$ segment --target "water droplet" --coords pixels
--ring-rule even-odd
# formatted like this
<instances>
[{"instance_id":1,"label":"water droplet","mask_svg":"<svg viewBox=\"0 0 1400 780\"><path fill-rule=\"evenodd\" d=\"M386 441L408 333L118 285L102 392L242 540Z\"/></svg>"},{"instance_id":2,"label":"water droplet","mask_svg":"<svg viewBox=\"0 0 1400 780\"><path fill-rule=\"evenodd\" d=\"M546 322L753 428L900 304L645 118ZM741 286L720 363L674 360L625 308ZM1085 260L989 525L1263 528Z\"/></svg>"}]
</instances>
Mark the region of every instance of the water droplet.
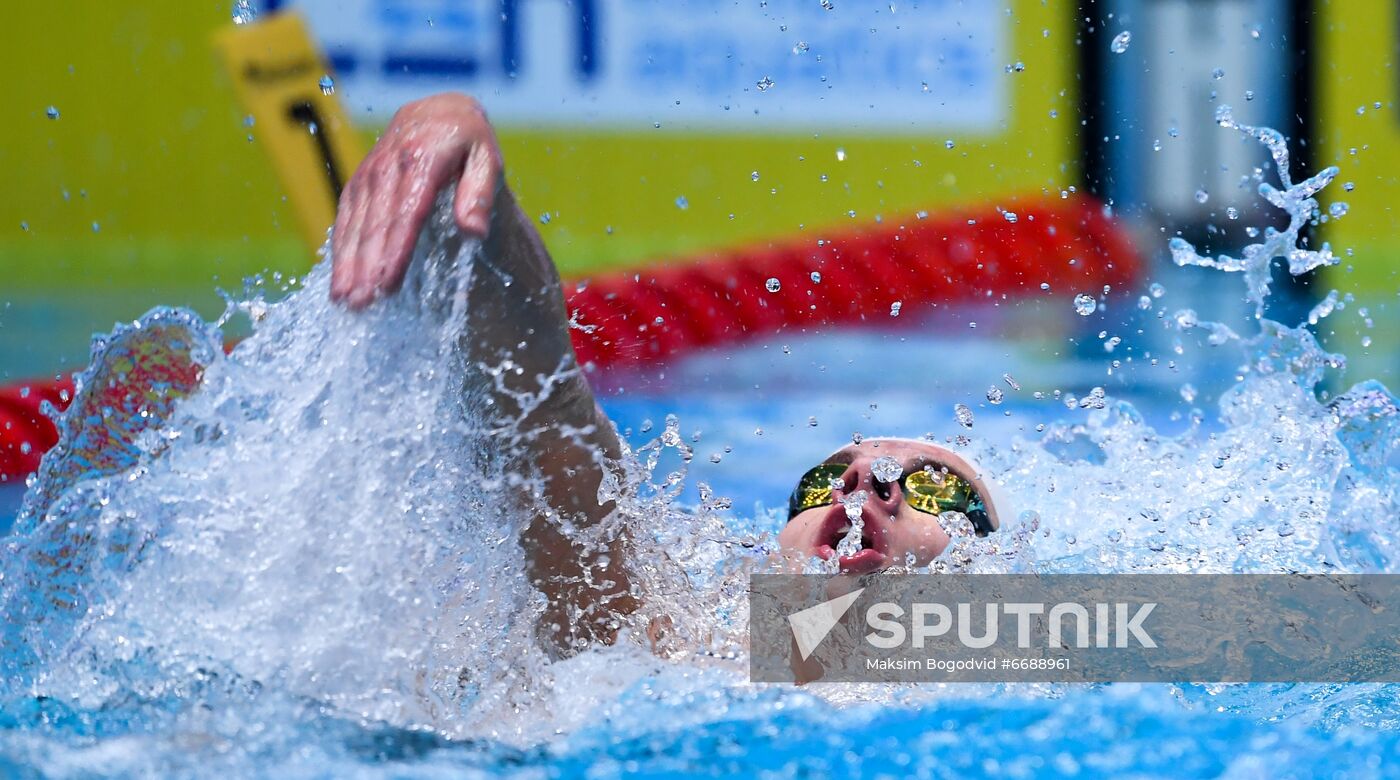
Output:
<instances>
[{"instance_id":1,"label":"water droplet","mask_svg":"<svg viewBox=\"0 0 1400 780\"><path fill-rule=\"evenodd\" d=\"M757 91L764 92L774 86L775 83L769 76L765 76L756 83Z\"/></svg>"},{"instance_id":2,"label":"water droplet","mask_svg":"<svg viewBox=\"0 0 1400 780\"><path fill-rule=\"evenodd\" d=\"M91 225L92 232L96 233L100 232L100 225L98 221L93 221Z\"/></svg>"},{"instance_id":3,"label":"water droplet","mask_svg":"<svg viewBox=\"0 0 1400 780\"><path fill-rule=\"evenodd\" d=\"M1349 207L1347 203L1339 201L1331 204L1328 210L1329 215L1334 218L1340 218L1348 213Z\"/></svg>"},{"instance_id":4,"label":"water droplet","mask_svg":"<svg viewBox=\"0 0 1400 780\"><path fill-rule=\"evenodd\" d=\"M818 427L818 419L814 416L809 416L808 421L808 427Z\"/></svg>"},{"instance_id":5,"label":"water droplet","mask_svg":"<svg viewBox=\"0 0 1400 780\"><path fill-rule=\"evenodd\" d=\"M955 148L955 143L953 139L947 139L945 142L945 146L947 149L951 149Z\"/></svg>"},{"instance_id":6,"label":"water droplet","mask_svg":"<svg viewBox=\"0 0 1400 780\"><path fill-rule=\"evenodd\" d=\"M803 54L809 51L809 44L805 41L798 41L791 51L795 54Z\"/></svg>"},{"instance_id":7,"label":"water droplet","mask_svg":"<svg viewBox=\"0 0 1400 780\"><path fill-rule=\"evenodd\" d=\"M1083 293L1076 295L1073 301L1075 311L1081 316L1087 316L1093 313L1096 308L1096 303L1093 296Z\"/></svg>"},{"instance_id":8,"label":"water droplet","mask_svg":"<svg viewBox=\"0 0 1400 780\"><path fill-rule=\"evenodd\" d=\"M992 386L987 389L986 396L988 402L994 405L998 405L1001 404L1004 398L1004 394L1002 390L996 386Z\"/></svg>"},{"instance_id":9,"label":"water droplet","mask_svg":"<svg viewBox=\"0 0 1400 780\"><path fill-rule=\"evenodd\" d=\"M1255 98L1255 94L1253 90L1246 90L1244 94L1246 101L1251 101Z\"/></svg>"},{"instance_id":10,"label":"water droplet","mask_svg":"<svg viewBox=\"0 0 1400 780\"><path fill-rule=\"evenodd\" d=\"M1179 130L1174 126L1168 128L1168 136L1174 138L1179 137Z\"/></svg>"},{"instance_id":11,"label":"water droplet","mask_svg":"<svg viewBox=\"0 0 1400 780\"><path fill-rule=\"evenodd\" d=\"M1204 204L1209 200L1209 194L1204 188L1196 190L1194 197L1197 203Z\"/></svg>"},{"instance_id":12,"label":"water droplet","mask_svg":"<svg viewBox=\"0 0 1400 780\"><path fill-rule=\"evenodd\" d=\"M751 180L755 182L759 181L760 177L760 173L756 170L751 172Z\"/></svg>"},{"instance_id":13,"label":"water droplet","mask_svg":"<svg viewBox=\"0 0 1400 780\"><path fill-rule=\"evenodd\" d=\"M823 9L830 11L834 9L834 5L831 0L821 0L820 4Z\"/></svg>"},{"instance_id":14,"label":"water droplet","mask_svg":"<svg viewBox=\"0 0 1400 780\"><path fill-rule=\"evenodd\" d=\"M765 287L769 293L776 293L780 291L781 287L780 281L775 277L771 277L765 281Z\"/></svg>"},{"instance_id":15,"label":"water droplet","mask_svg":"<svg viewBox=\"0 0 1400 780\"><path fill-rule=\"evenodd\" d=\"M884 483L893 483L899 480L903 474L903 470L898 460L890 456L881 456L874 461L871 466L871 471L878 480Z\"/></svg>"},{"instance_id":16,"label":"water droplet","mask_svg":"<svg viewBox=\"0 0 1400 780\"><path fill-rule=\"evenodd\" d=\"M891 304L890 313L890 317L898 317L901 311L902 307L902 301L896 301Z\"/></svg>"},{"instance_id":17,"label":"water droplet","mask_svg":"<svg viewBox=\"0 0 1400 780\"><path fill-rule=\"evenodd\" d=\"M49 120L55 120L59 118L60 114L59 110L55 106L51 105L46 108L45 114Z\"/></svg>"},{"instance_id":18,"label":"water droplet","mask_svg":"<svg viewBox=\"0 0 1400 780\"><path fill-rule=\"evenodd\" d=\"M1181 386L1179 390L1180 396L1188 403L1194 402L1198 393L1197 389L1190 383L1186 383Z\"/></svg>"},{"instance_id":19,"label":"water droplet","mask_svg":"<svg viewBox=\"0 0 1400 780\"><path fill-rule=\"evenodd\" d=\"M540 223L545 225L549 224L551 220L551 216L549 212L542 212L538 218Z\"/></svg>"},{"instance_id":20,"label":"water droplet","mask_svg":"<svg viewBox=\"0 0 1400 780\"><path fill-rule=\"evenodd\" d=\"M328 74L322 76L318 82L318 86L323 94L329 95L334 93L335 86L334 79Z\"/></svg>"},{"instance_id":21,"label":"water droplet","mask_svg":"<svg viewBox=\"0 0 1400 780\"><path fill-rule=\"evenodd\" d=\"M959 424L968 429L972 428L974 423L974 418L973 413L969 407L961 403L957 403L954 408L955 418Z\"/></svg>"},{"instance_id":22,"label":"water droplet","mask_svg":"<svg viewBox=\"0 0 1400 780\"><path fill-rule=\"evenodd\" d=\"M1344 191L1349 192L1353 191L1355 187L1354 182L1348 181L1343 183L1343 187Z\"/></svg>"},{"instance_id":23,"label":"water droplet","mask_svg":"<svg viewBox=\"0 0 1400 780\"><path fill-rule=\"evenodd\" d=\"M688 199L683 195L676 197L675 204L678 209L684 210L688 209Z\"/></svg>"},{"instance_id":24,"label":"water droplet","mask_svg":"<svg viewBox=\"0 0 1400 780\"><path fill-rule=\"evenodd\" d=\"M1131 42L1131 32L1126 30L1117 34L1110 44L1110 50L1116 54L1121 54L1127 51Z\"/></svg>"},{"instance_id":25,"label":"water droplet","mask_svg":"<svg viewBox=\"0 0 1400 780\"><path fill-rule=\"evenodd\" d=\"M1239 218L1240 214L1237 208L1233 207L1227 207L1226 212L1226 217L1231 220L1236 220Z\"/></svg>"},{"instance_id":26,"label":"water droplet","mask_svg":"<svg viewBox=\"0 0 1400 780\"><path fill-rule=\"evenodd\" d=\"M1015 212L1009 211L1003 211L1003 218L1009 223L1016 223L1018 220L1018 216Z\"/></svg>"},{"instance_id":27,"label":"water droplet","mask_svg":"<svg viewBox=\"0 0 1400 780\"><path fill-rule=\"evenodd\" d=\"M810 278L813 283L820 283L822 279L822 275L818 271L814 271L810 273Z\"/></svg>"},{"instance_id":28,"label":"water droplet","mask_svg":"<svg viewBox=\"0 0 1400 780\"><path fill-rule=\"evenodd\" d=\"M255 21L259 11L252 0L234 0L231 10L231 16L232 20L235 25L244 25Z\"/></svg>"},{"instance_id":29,"label":"water droplet","mask_svg":"<svg viewBox=\"0 0 1400 780\"><path fill-rule=\"evenodd\" d=\"M1151 298L1143 294L1138 301L1138 308L1141 310L1147 310L1151 308L1152 303Z\"/></svg>"},{"instance_id":30,"label":"water droplet","mask_svg":"<svg viewBox=\"0 0 1400 780\"><path fill-rule=\"evenodd\" d=\"M1005 373L1001 376L1004 382L1015 391L1019 391L1021 387L1017 381L1008 373Z\"/></svg>"},{"instance_id":31,"label":"water droplet","mask_svg":"<svg viewBox=\"0 0 1400 780\"><path fill-rule=\"evenodd\" d=\"M1225 74L1223 68L1216 67L1218 68L1213 69L1211 74L1213 79L1218 80L1223 78Z\"/></svg>"}]
</instances>

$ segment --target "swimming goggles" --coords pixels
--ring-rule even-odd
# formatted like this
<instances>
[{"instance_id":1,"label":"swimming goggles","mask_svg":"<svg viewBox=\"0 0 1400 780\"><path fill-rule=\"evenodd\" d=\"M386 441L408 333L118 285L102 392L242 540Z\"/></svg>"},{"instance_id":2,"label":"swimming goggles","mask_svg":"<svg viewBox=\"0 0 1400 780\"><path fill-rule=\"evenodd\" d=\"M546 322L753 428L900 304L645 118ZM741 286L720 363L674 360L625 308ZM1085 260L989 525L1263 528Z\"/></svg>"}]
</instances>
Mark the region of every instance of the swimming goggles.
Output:
<instances>
[{"instance_id":1,"label":"swimming goggles","mask_svg":"<svg viewBox=\"0 0 1400 780\"><path fill-rule=\"evenodd\" d=\"M995 529L987 513L985 502L965 479L940 467L928 466L901 476L898 480L905 502L915 510L936 516L948 511L961 512L970 520L977 536L985 536ZM848 465L827 463L817 465L805 473L791 495L789 503L789 520L805 510L834 504L833 483L843 484Z\"/></svg>"}]
</instances>

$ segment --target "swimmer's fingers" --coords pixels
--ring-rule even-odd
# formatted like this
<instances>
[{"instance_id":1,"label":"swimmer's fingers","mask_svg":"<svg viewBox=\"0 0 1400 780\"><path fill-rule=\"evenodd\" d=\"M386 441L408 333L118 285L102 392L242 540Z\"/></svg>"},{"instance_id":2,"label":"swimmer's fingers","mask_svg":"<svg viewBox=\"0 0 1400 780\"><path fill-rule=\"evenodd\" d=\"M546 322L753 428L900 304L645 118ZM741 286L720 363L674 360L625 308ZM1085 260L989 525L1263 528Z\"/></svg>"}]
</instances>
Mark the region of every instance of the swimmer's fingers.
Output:
<instances>
[{"instance_id":1,"label":"swimmer's fingers","mask_svg":"<svg viewBox=\"0 0 1400 780\"><path fill-rule=\"evenodd\" d=\"M412 250L412 239L422 218L421 214L411 227L407 240L400 238L399 226L406 220L412 221L417 204L411 201L411 192L425 185L419 180L425 175L427 152L412 139L400 135L396 143L381 148L374 158L369 174L375 180L359 246L360 255L354 284L348 300L353 308L368 306L374 299L397 289L389 283L396 278L401 280Z\"/></svg>"},{"instance_id":2,"label":"swimmer's fingers","mask_svg":"<svg viewBox=\"0 0 1400 780\"><path fill-rule=\"evenodd\" d=\"M351 251L353 255L352 277L345 298L351 309L360 309L370 304L378 294L377 283L385 275L381 268L387 260L385 253L386 235L397 214L397 201L401 178L392 160L397 155L394 151L381 148L372 153L362 165L365 180L363 209L353 223L359 227Z\"/></svg>"},{"instance_id":3,"label":"swimmer's fingers","mask_svg":"<svg viewBox=\"0 0 1400 780\"><path fill-rule=\"evenodd\" d=\"M419 148L409 147L399 151L396 174L397 190L393 196L393 208L384 210L388 216L384 224L376 228L382 231L383 242L370 265L369 284L376 295L392 294L401 287L411 260L416 238L434 206L436 193L451 180L461 163L459 154L439 151L435 154Z\"/></svg>"},{"instance_id":4,"label":"swimmer's fingers","mask_svg":"<svg viewBox=\"0 0 1400 780\"><path fill-rule=\"evenodd\" d=\"M356 286L362 254L360 247L369 198L367 193L374 185L369 181L371 165L366 164L360 166L349 182L341 197L332 236L332 269L331 296L333 300L345 301Z\"/></svg>"},{"instance_id":5,"label":"swimmer's fingers","mask_svg":"<svg viewBox=\"0 0 1400 780\"><path fill-rule=\"evenodd\" d=\"M459 226L463 231L480 239L486 238L489 228L496 191L502 173L503 165L501 153L493 133L483 114L472 134L476 137L470 148L457 185L454 200L454 215Z\"/></svg>"}]
</instances>

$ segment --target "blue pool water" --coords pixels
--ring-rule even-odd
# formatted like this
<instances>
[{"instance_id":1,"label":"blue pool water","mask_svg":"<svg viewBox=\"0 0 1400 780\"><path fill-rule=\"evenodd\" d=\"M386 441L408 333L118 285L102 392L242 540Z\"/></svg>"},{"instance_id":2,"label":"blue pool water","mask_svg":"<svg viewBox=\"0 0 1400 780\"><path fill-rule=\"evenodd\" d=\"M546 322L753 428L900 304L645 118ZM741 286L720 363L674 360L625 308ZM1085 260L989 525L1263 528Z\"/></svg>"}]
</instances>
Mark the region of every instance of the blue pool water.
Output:
<instances>
[{"instance_id":1,"label":"blue pool water","mask_svg":"<svg viewBox=\"0 0 1400 780\"><path fill-rule=\"evenodd\" d=\"M1400 764L1396 685L757 685L746 680L742 575L761 566L794 475L856 434L929 436L974 456L1001 484L1014 508L1005 537L965 567L969 572L1400 571L1400 487L1395 462L1400 406L1378 383L1321 393L1338 364L1305 331L1247 319L1231 323L1238 337L1179 313L1186 299L1106 297L1107 311L1077 319L1067 300L919 318L853 333L775 339L629 377L595 378L631 388L602 398L631 446L620 510L648 564L645 610L676 618L680 650L660 659L634 633L561 662L544 657L532 637L535 602L514 540L520 521L499 499L511 482L493 463L479 413L456 407L462 288L472 255L438 213L404 295L358 316L329 305L324 265L297 286L237 306L257 327L230 357L221 356L222 334L192 314L162 309L100 342L82 384L94 388L131 353L160 364L182 354L206 367L199 391L146 416L105 410L79 392L58 454L47 459L0 559L0 771L7 775L520 776L616 775L1301 777L1393 775ZM971 427L954 419L953 403L972 408Z\"/></svg>"}]
</instances>

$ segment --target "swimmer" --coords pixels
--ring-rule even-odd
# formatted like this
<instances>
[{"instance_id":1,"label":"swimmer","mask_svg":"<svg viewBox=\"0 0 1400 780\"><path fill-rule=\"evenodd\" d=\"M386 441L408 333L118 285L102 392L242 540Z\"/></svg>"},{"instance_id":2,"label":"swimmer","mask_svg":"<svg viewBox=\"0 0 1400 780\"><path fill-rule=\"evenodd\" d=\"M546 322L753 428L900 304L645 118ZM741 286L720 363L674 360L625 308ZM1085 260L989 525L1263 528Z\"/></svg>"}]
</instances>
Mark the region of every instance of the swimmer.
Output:
<instances>
[{"instance_id":1,"label":"swimmer","mask_svg":"<svg viewBox=\"0 0 1400 780\"><path fill-rule=\"evenodd\" d=\"M475 273L469 302L471 343L466 345L472 365L513 365L486 403L503 414L519 416L521 430L533 431L507 456L511 467L538 477L537 515L522 538L532 582L551 600L546 623L559 646L567 648L614 638L619 617L637 609L623 563L628 541L621 532L594 543L579 542L590 529L602 528L615 505L598 501L597 488L620 449L615 428L599 408L574 356L560 278L535 228L504 183L502 154L481 105L463 94L439 94L403 106L343 191L333 234L332 297L356 310L398 290L405 276L415 242L440 189L454 187L454 218L463 233L484 241L480 262L487 267ZM920 440L872 439L840 449L803 475L792 495L788 522L778 537L783 550L794 558L837 558L841 571L862 575L899 565L925 565L952 542L938 515L947 511L963 512L978 536L994 532L1000 524L992 486L971 463L950 450ZM520 408L520 394L538 392L541 377L564 375L535 409ZM851 530L857 519L862 527L857 548Z\"/></svg>"}]
</instances>

